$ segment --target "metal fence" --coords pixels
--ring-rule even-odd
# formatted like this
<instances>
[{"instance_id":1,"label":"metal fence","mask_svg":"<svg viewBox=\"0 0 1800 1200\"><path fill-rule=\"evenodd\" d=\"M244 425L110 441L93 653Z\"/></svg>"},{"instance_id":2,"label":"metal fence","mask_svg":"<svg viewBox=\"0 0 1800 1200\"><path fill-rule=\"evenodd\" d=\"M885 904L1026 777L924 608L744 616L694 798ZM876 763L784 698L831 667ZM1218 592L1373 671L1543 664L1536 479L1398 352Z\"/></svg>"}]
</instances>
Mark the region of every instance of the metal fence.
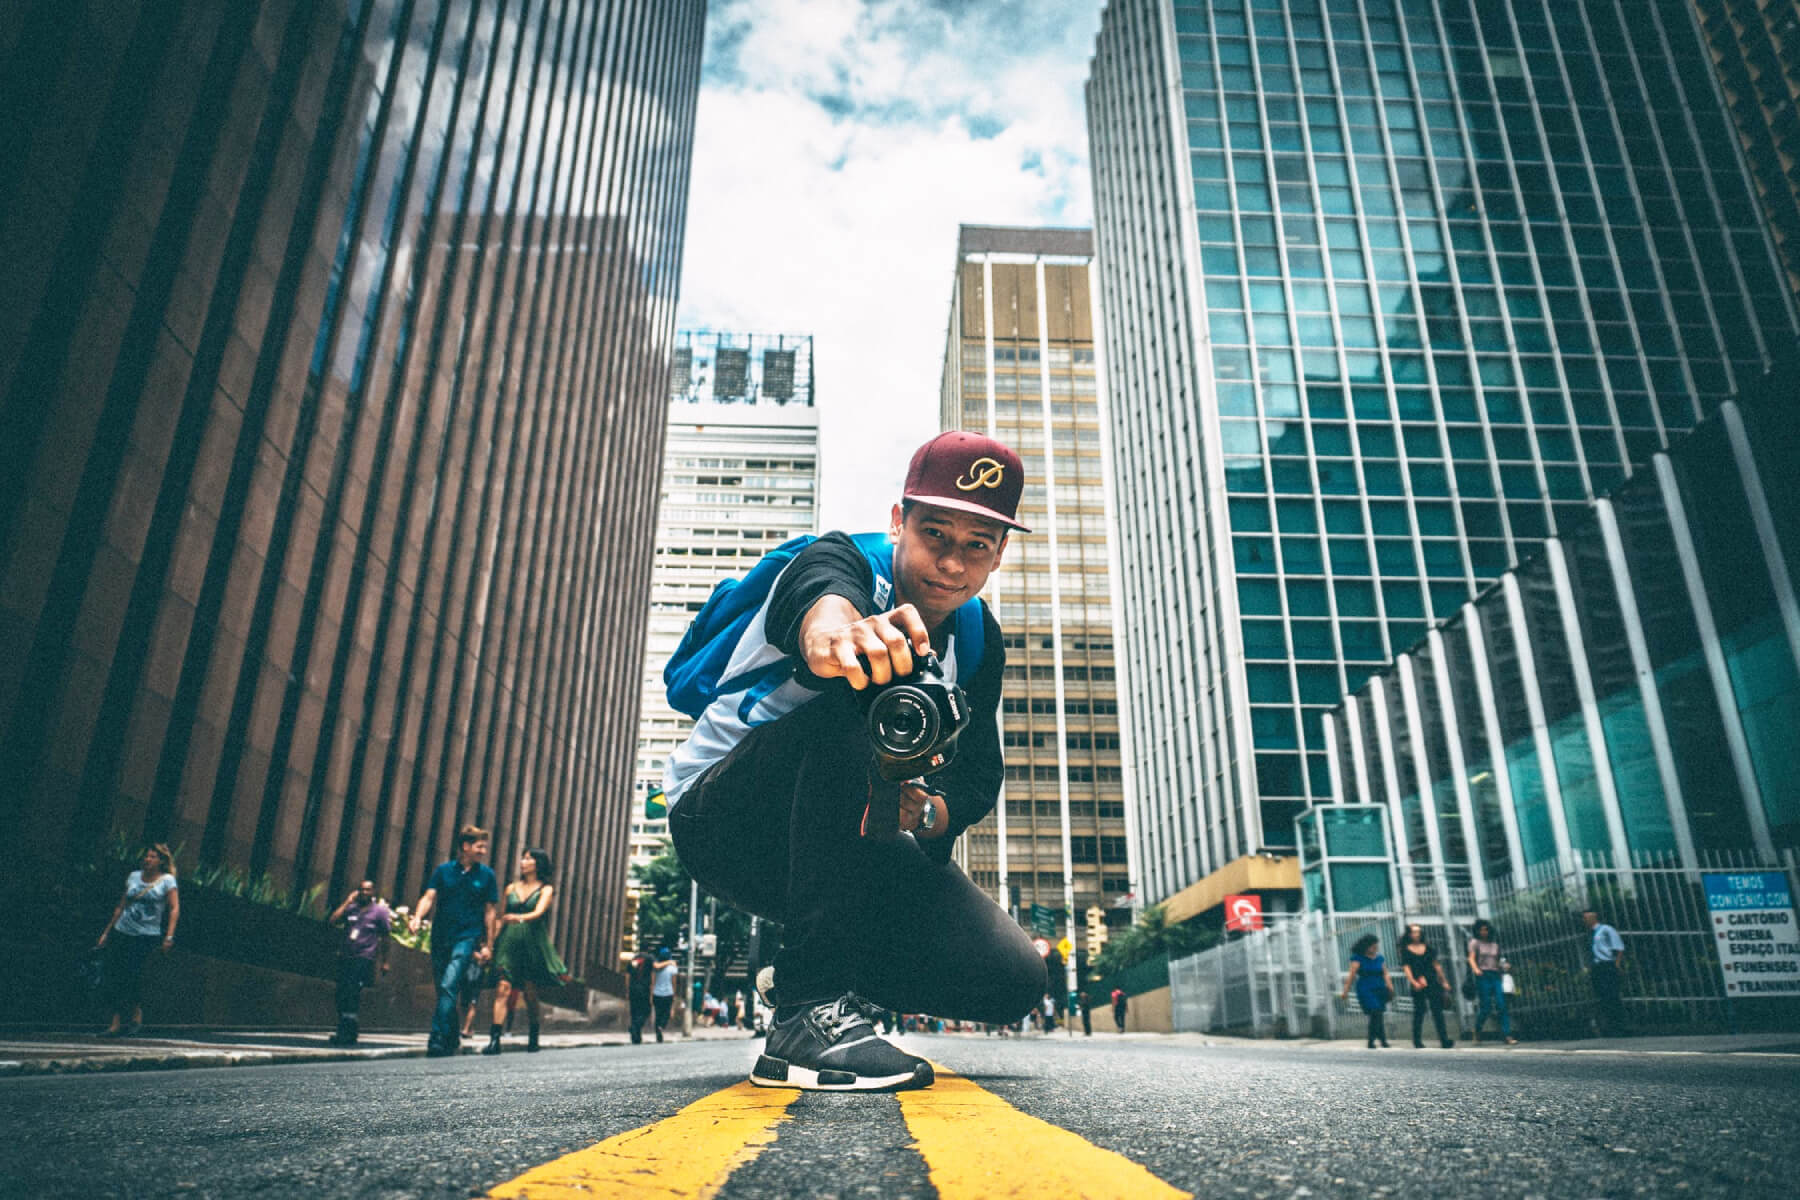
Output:
<instances>
[{"instance_id":1,"label":"metal fence","mask_svg":"<svg viewBox=\"0 0 1800 1200\"><path fill-rule=\"evenodd\" d=\"M1440 892L1421 878L1411 895L1431 898L1424 911L1334 916L1321 912L1269 917L1266 929L1168 964L1173 1028L1184 1031L1231 1031L1264 1036L1334 1036L1362 1028L1360 1010L1338 997L1354 940L1374 933L1399 981L1398 946L1407 923L1419 923L1446 969L1459 1029L1471 1029L1476 1006L1461 995L1470 929L1480 916L1491 920L1517 989L1509 1001L1515 1034L1538 1039L1585 1036L1591 1027L1592 993L1586 970L1591 939L1579 915L1591 906L1619 930L1627 948L1622 990L1630 1026L1641 1032L1719 1032L1743 1026L1800 1029L1800 1003L1766 1000L1726 1004L1701 875L1702 871L1783 870L1800 895L1800 858L1789 850L1778 864L1747 854L1714 853L1692 868L1643 857L1624 868L1598 858L1583 858L1569 875L1540 878L1524 889L1495 888L1487 911L1477 912L1471 890L1458 886ZM1397 982L1390 1037L1410 1021L1412 1003L1404 986Z\"/></svg>"},{"instance_id":2,"label":"metal fence","mask_svg":"<svg viewBox=\"0 0 1800 1200\"><path fill-rule=\"evenodd\" d=\"M1728 1008L1701 874L1707 871L1784 870L1793 889L1800 880L1800 862L1790 849L1777 864L1747 853L1705 853L1698 867L1673 866L1652 858L1638 858L1628 868L1614 865L1604 857L1584 856L1572 872L1520 890L1494 889L1491 918L1518 991L1510 998L1514 1024L1537 1037L1583 1036L1591 1029L1592 993L1587 974L1591 938L1579 915L1589 907L1618 929L1626 948L1620 987L1630 1027L1642 1031L1720 1031L1743 1025L1775 1027L1796 1026L1800 1005L1780 1000L1739 1001Z\"/></svg>"}]
</instances>

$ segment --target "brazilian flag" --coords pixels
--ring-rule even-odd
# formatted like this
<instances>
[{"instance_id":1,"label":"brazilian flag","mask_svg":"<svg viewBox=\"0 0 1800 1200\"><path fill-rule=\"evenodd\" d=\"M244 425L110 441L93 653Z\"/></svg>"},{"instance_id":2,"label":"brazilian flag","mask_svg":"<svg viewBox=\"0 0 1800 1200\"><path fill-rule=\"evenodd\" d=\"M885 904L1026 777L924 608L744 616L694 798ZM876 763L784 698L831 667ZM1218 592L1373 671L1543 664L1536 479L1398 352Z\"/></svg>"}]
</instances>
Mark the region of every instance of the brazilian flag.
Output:
<instances>
[{"instance_id":1,"label":"brazilian flag","mask_svg":"<svg viewBox=\"0 0 1800 1200\"><path fill-rule=\"evenodd\" d=\"M659 820L666 819L668 810L664 789L655 786L646 796L644 810L645 820Z\"/></svg>"}]
</instances>

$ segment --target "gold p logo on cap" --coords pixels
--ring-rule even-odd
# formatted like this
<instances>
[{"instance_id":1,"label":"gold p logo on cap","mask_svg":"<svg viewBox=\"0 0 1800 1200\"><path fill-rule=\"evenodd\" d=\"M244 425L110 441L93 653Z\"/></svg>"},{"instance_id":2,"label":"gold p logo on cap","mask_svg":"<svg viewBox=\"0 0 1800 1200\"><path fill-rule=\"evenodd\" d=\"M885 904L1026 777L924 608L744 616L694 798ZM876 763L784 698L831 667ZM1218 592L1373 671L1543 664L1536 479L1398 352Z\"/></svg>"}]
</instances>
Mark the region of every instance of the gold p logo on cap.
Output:
<instances>
[{"instance_id":1,"label":"gold p logo on cap","mask_svg":"<svg viewBox=\"0 0 1800 1200\"><path fill-rule=\"evenodd\" d=\"M967 475L956 479L955 486L962 491L972 491L978 488L995 488L1001 485L1004 473L1004 467L992 457L982 457L971 464Z\"/></svg>"}]
</instances>

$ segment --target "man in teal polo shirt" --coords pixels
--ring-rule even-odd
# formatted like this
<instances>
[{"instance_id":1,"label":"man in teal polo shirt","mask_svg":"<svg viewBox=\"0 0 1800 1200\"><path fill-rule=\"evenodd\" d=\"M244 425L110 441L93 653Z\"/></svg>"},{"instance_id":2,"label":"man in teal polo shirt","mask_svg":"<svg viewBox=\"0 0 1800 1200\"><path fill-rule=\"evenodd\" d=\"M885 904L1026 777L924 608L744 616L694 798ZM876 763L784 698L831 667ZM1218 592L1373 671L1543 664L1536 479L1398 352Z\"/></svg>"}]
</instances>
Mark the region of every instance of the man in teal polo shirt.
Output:
<instances>
[{"instance_id":1,"label":"man in teal polo shirt","mask_svg":"<svg viewBox=\"0 0 1800 1200\"><path fill-rule=\"evenodd\" d=\"M409 922L415 932L435 911L438 915L432 924L431 953L437 998L428 1045L428 1057L456 1055L460 1042L457 1007L462 981L471 961L486 965L498 930L498 887L495 874L484 862L489 850L489 833L471 824L459 832L457 857L436 867Z\"/></svg>"}]
</instances>

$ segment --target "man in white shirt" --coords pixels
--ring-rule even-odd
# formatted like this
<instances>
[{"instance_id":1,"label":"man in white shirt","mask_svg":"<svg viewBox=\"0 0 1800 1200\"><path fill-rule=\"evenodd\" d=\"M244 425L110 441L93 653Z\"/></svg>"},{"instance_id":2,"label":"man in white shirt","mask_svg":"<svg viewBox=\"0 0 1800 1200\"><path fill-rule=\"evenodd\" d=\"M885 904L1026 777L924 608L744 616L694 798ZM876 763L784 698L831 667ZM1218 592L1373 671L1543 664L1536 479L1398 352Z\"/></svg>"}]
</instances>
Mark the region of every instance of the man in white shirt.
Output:
<instances>
[{"instance_id":1,"label":"man in white shirt","mask_svg":"<svg viewBox=\"0 0 1800 1200\"><path fill-rule=\"evenodd\" d=\"M1582 914L1585 927L1591 931L1590 956L1590 975L1595 999L1597 1032L1603 1037L1622 1036L1626 1031L1620 988L1625 949L1622 939L1615 927L1600 920L1596 911L1589 909Z\"/></svg>"}]
</instances>

